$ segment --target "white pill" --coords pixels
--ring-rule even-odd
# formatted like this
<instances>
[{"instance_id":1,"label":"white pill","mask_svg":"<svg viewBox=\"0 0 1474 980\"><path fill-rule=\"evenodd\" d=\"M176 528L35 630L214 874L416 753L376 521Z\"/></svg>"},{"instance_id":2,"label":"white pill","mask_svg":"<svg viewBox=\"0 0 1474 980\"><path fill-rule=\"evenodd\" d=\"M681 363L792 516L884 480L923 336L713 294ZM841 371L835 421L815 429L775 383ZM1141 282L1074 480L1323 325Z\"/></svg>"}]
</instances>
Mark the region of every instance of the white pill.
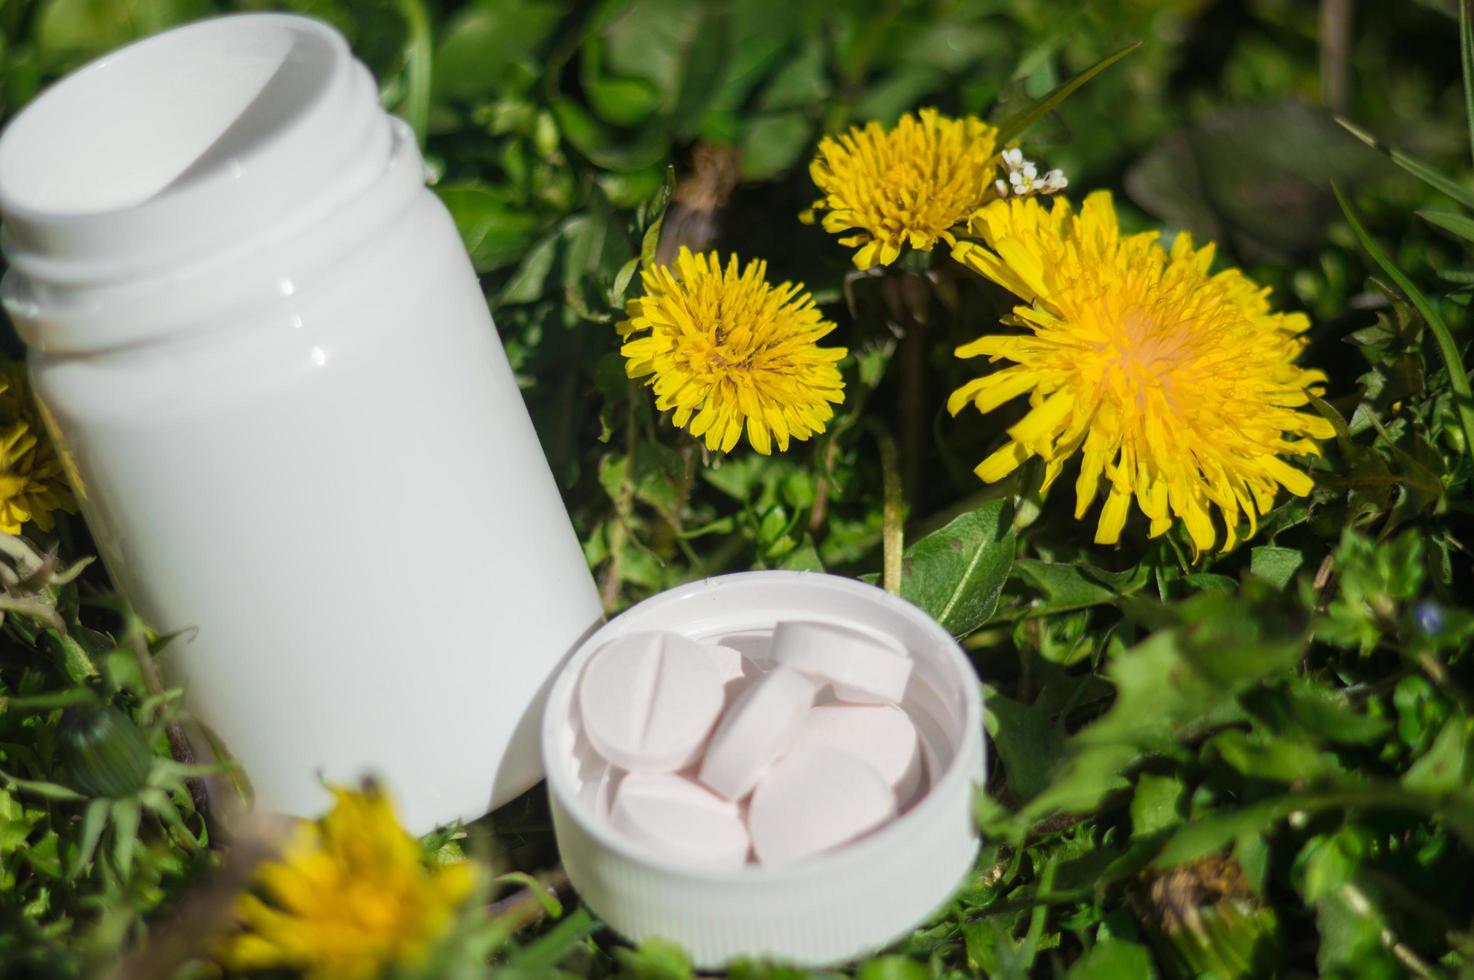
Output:
<instances>
[{"instance_id":1,"label":"white pill","mask_svg":"<svg viewBox=\"0 0 1474 980\"><path fill-rule=\"evenodd\" d=\"M635 772L626 775L619 783L610 813L610 822L622 834L664 855L694 866L721 868L738 867L746 862L750 847L750 840L739 808L686 777L669 773Z\"/></svg>"},{"instance_id":2,"label":"white pill","mask_svg":"<svg viewBox=\"0 0 1474 980\"><path fill-rule=\"evenodd\" d=\"M828 747L816 746L793 750L772 766L754 791L748 813L748 826L756 856L764 866L781 867L848 842L884 824L896 815L896 794L878 771L852 754Z\"/></svg>"},{"instance_id":3,"label":"white pill","mask_svg":"<svg viewBox=\"0 0 1474 980\"><path fill-rule=\"evenodd\" d=\"M809 711L803 727L791 751L812 747L829 747L857 756L879 772L895 793L898 808L904 808L914 799L921 786L924 764L920 742L916 728L905 711L895 705L880 705L836 703L816 706Z\"/></svg>"},{"instance_id":4,"label":"white pill","mask_svg":"<svg viewBox=\"0 0 1474 980\"><path fill-rule=\"evenodd\" d=\"M820 685L810 677L795 670L779 667L761 676L744 691L726 712L711 739L699 771L700 781L729 800L739 799L750 791L770 764L788 749L798 734Z\"/></svg>"},{"instance_id":5,"label":"white pill","mask_svg":"<svg viewBox=\"0 0 1474 980\"><path fill-rule=\"evenodd\" d=\"M724 706L724 679L704 645L671 632L636 633L612 641L594 654L584 670L579 689L579 707L584 731L595 750L611 763L627 770L674 771L695 761Z\"/></svg>"},{"instance_id":6,"label":"white pill","mask_svg":"<svg viewBox=\"0 0 1474 980\"><path fill-rule=\"evenodd\" d=\"M771 648L774 662L794 668L832 685L836 696L842 701L861 703L896 703L902 700L913 664L902 648L865 633L837 625L812 622L781 622L774 629Z\"/></svg>"}]
</instances>

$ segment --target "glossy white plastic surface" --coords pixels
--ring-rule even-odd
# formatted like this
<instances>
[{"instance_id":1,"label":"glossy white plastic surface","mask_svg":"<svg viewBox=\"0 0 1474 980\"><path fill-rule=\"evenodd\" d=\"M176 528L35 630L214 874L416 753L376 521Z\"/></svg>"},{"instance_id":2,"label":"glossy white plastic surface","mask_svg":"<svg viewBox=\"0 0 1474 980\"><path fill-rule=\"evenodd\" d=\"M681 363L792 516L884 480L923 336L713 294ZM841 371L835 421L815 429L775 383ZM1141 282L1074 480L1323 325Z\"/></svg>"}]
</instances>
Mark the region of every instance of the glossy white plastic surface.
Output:
<instances>
[{"instance_id":1,"label":"glossy white plastic surface","mask_svg":"<svg viewBox=\"0 0 1474 980\"><path fill-rule=\"evenodd\" d=\"M451 217L423 184L423 165L409 129L381 112L372 80L334 30L305 18L250 14L194 24L109 55L44 93L0 138L0 207L11 268L3 287L6 306L31 349L31 376L78 476L80 504L110 573L151 624L162 632L184 631L165 660L192 708L243 765L262 809L306 815L329 802L320 780L351 781L372 773L387 783L412 831L479 815L537 782L540 708L554 669L601 616L596 591Z\"/></svg>"},{"instance_id":2,"label":"glossy white plastic surface","mask_svg":"<svg viewBox=\"0 0 1474 980\"><path fill-rule=\"evenodd\" d=\"M946 901L970 869L979 845L973 817L974 794L983 777L982 708L977 675L951 636L915 606L855 580L813 573L766 571L731 575L690 583L644 601L605 625L581 646L557 677L548 699L542 743L559 852L574 888L604 920L631 940L660 936L684 945L702 969L716 968L745 955L766 956L806 966L829 966L875 950L909 932ZM806 620L849 626L906 648L914 665L902 703L923 741L932 779L926 793L894 821L859 840L784 868L700 869L618 834L592 805L580 800L581 777L574 747L580 739L573 699L581 666L598 646L620 635L656 629L676 630L698 640L731 645L760 660L776 622Z\"/></svg>"}]
</instances>

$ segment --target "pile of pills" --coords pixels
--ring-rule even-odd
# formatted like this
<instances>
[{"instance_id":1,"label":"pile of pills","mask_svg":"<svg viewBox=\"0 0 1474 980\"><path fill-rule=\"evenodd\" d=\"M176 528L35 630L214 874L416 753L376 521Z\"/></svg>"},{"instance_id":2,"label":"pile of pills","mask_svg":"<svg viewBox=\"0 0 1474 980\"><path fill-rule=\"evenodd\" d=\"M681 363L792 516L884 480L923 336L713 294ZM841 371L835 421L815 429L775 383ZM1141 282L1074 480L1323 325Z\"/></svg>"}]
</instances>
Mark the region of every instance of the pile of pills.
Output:
<instances>
[{"instance_id":1,"label":"pile of pills","mask_svg":"<svg viewBox=\"0 0 1474 980\"><path fill-rule=\"evenodd\" d=\"M583 671L576 697L584 744L580 764L584 803L626 837L696 867L736 867L750 862L777 868L845 844L884 825L923 794L926 777L921 736L901 705L913 664L904 648L866 633L820 622L783 622L774 629L767 658L760 664L731 647L702 643L672 632L643 632L614 639L595 652Z\"/></svg>"}]
</instances>

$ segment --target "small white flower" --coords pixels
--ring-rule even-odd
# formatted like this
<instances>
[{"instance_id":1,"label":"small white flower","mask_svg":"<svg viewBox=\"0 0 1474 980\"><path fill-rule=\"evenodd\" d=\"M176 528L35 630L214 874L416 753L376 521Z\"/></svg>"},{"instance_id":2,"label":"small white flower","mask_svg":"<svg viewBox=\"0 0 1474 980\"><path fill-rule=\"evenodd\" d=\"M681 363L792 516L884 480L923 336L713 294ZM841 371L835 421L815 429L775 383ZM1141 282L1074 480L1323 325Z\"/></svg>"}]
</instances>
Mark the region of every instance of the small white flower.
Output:
<instances>
[{"instance_id":1,"label":"small white flower","mask_svg":"<svg viewBox=\"0 0 1474 980\"><path fill-rule=\"evenodd\" d=\"M999 179L994 184L1000 197L1016 196L1020 197L1032 194L1053 194L1065 188L1068 182L1060 169L1049 170L1041 179L1036 164L1024 158L1020 149L1012 148L1001 153L1001 160L1007 172L1007 180Z\"/></svg>"}]
</instances>

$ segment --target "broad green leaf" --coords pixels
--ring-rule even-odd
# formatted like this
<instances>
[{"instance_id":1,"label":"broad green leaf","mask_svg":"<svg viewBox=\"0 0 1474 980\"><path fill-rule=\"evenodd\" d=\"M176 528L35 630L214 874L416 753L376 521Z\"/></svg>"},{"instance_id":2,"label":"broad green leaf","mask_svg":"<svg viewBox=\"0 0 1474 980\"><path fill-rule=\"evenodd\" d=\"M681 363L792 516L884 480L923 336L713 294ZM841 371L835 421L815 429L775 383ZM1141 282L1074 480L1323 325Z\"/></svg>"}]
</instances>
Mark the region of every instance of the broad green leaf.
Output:
<instances>
[{"instance_id":1,"label":"broad green leaf","mask_svg":"<svg viewBox=\"0 0 1474 980\"><path fill-rule=\"evenodd\" d=\"M436 55L434 84L437 94L453 99L471 100L504 97L512 91L527 88L537 77L541 51L567 10L564 5L546 0L480 0L457 12L440 30L442 39Z\"/></svg>"},{"instance_id":2,"label":"broad green leaf","mask_svg":"<svg viewBox=\"0 0 1474 980\"><path fill-rule=\"evenodd\" d=\"M450 212L477 271L485 272L511 264L523 258L531 246L540 223L537 217L509 200L503 194L480 183L442 184L435 190Z\"/></svg>"},{"instance_id":3,"label":"broad green leaf","mask_svg":"<svg viewBox=\"0 0 1474 980\"><path fill-rule=\"evenodd\" d=\"M1251 549L1250 572L1280 589L1285 589L1291 582L1296 572L1304 563L1303 553L1297 549L1269 546L1261 546Z\"/></svg>"},{"instance_id":4,"label":"broad green leaf","mask_svg":"<svg viewBox=\"0 0 1474 980\"><path fill-rule=\"evenodd\" d=\"M956 637L975 631L993 614L1013 563L1015 540L1011 525L1011 508L1003 501L993 501L962 515L905 549L901 596L923 609Z\"/></svg>"},{"instance_id":5,"label":"broad green leaf","mask_svg":"<svg viewBox=\"0 0 1474 980\"><path fill-rule=\"evenodd\" d=\"M1383 739L1391 725L1387 718L1363 713L1351 705L1344 694L1310 678L1294 677L1285 686L1249 692L1243 699L1245 707L1268 726L1282 735L1298 735L1315 741L1345 744L1367 744Z\"/></svg>"},{"instance_id":6,"label":"broad green leaf","mask_svg":"<svg viewBox=\"0 0 1474 980\"><path fill-rule=\"evenodd\" d=\"M1434 795L1469 787L1474 779L1474 754L1471 750L1471 743L1474 739L1474 727L1464 716L1456 714L1447 721L1425 754L1416 760L1403 776L1402 783L1407 789Z\"/></svg>"},{"instance_id":7,"label":"broad green leaf","mask_svg":"<svg viewBox=\"0 0 1474 980\"><path fill-rule=\"evenodd\" d=\"M1140 47L1141 41L1136 41L1109 55L1068 81L1062 84L1027 109L996 123L998 131L997 144L1003 146L1027 129L1032 124L1056 108L1071 95L1102 72Z\"/></svg>"},{"instance_id":8,"label":"broad green leaf","mask_svg":"<svg viewBox=\"0 0 1474 980\"><path fill-rule=\"evenodd\" d=\"M1235 729L1220 733L1206 744L1205 751L1214 751L1231 767L1249 777L1287 783L1318 777L1333 771L1331 764L1312 747L1301 742L1246 732Z\"/></svg>"},{"instance_id":9,"label":"broad green leaf","mask_svg":"<svg viewBox=\"0 0 1474 980\"><path fill-rule=\"evenodd\" d=\"M812 142L812 125L805 113L794 110L756 116L745 125L740 139L742 174L743 180L754 181L769 180L785 172L795 164Z\"/></svg>"},{"instance_id":10,"label":"broad green leaf","mask_svg":"<svg viewBox=\"0 0 1474 980\"><path fill-rule=\"evenodd\" d=\"M1065 975L1066 980L1151 980L1157 976L1154 960L1146 947L1138 943L1115 939L1107 939L1096 943L1072 965Z\"/></svg>"},{"instance_id":11,"label":"broad green leaf","mask_svg":"<svg viewBox=\"0 0 1474 980\"><path fill-rule=\"evenodd\" d=\"M1048 784L1049 773L1064 755L1065 733L1052 711L1040 704L1026 705L993 690L985 692L985 727L991 741L1006 769L1009 786L1020 800L1030 800Z\"/></svg>"},{"instance_id":12,"label":"broad green leaf","mask_svg":"<svg viewBox=\"0 0 1474 980\"><path fill-rule=\"evenodd\" d=\"M1147 773L1138 777L1130 809L1132 839L1141 838L1178 825L1182 822L1187 790L1182 781L1174 776L1163 776Z\"/></svg>"},{"instance_id":13,"label":"broad green leaf","mask_svg":"<svg viewBox=\"0 0 1474 980\"><path fill-rule=\"evenodd\" d=\"M1344 887L1315 902L1317 928L1320 940L1317 949L1316 968L1321 976L1355 977L1361 980L1393 980L1409 976L1408 970L1386 949L1384 937L1392 935L1381 909L1368 901L1364 893L1354 888Z\"/></svg>"},{"instance_id":14,"label":"broad green leaf","mask_svg":"<svg viewBox=\"0 0 1474 980\"><path fill-rule=\"evenodd\" d=\"M789 570L823 572L824 567L818 554L811 541L806 541L785 556L779 564L779 568Z\"/></svg>"},{"instance_id":15,"label":"broad green leaf","mask_svg":"<svg viewBox=\"0 0 1474 980\"><path fill-rule=\"evenodd\" d=\"M559 231L546 236L529 250L497 298L496 307L532 302L543 295L546 280L557 257L557 248L561 235Z\"/></svg>"},{"instance_id":16,"label":"broad green leaf","mask_svg":"<svg viewBox=\"0 0 1474 980\"><path fill-rule=\"evenodd\" d=\"M134 40L212 13L208 0L46 0L35 14L35 41L42 50L77 57L97 55L122 46Z\"/></svg>"},{"instance_id":17,"label":"broad green leaf","mask_svg":"<svg viewBox=\"0 0 1474 980\"><path fill-rule=\"evenodd\" d=\"M1083 563L1054 563L1031 559L1018 559L1013 564L1013 571L1017 577L1031 585L1043 594L1043 598L1029 607L1030 614L1054 613L1114 602L1123 596L1133 594L1145 586L1150 578L1150 569L1145 563L1124 573L1110 573L1099 570Z\"/></svg>"},{"instance_id":18,"label":"broad green leaf","mask_svg":"<svg viewBox=\"0 0 1474 980\"><path fill-rule=\"evenodd\" d=\"M1371 852L1375 844L1367 831L1355 825L1347 824L1328 835L1319 835L1307 842L1295 858L1294 875L1298 889L1307 902L1315 902L1337 890L1354 877L1361 864Z\"/></svg>"},{"instance_id":19,"label":"broad green leaf","mask_svg":"<svg viewBox=\"0 0 1474 980\"><path fill-rule=\"evenodd\" d=\"M1168 840L1152 863L1159 868L1173 867L1217 851L1243 835L1261 834L1282 815L1286 805L1281 799L1271 799L1236 810L1220 812L1198 818L1176 831Z\"/></svg>"}]
</instances>

